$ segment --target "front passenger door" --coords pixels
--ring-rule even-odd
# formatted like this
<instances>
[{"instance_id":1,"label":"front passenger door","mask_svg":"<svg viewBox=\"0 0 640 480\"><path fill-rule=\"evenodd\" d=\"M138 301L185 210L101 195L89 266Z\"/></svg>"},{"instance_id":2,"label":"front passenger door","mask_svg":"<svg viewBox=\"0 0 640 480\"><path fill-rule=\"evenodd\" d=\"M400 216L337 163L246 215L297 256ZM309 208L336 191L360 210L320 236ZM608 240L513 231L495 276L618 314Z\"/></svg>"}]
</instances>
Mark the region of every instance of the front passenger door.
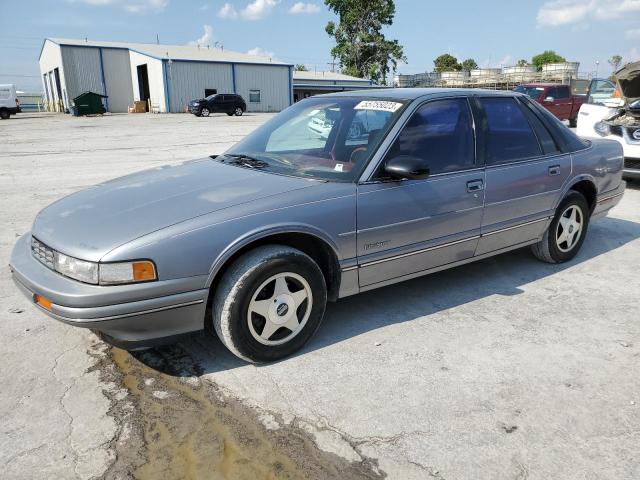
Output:
<instances>
[{"instance_id":1,"label":"front passenger door","mask_svg":"<svg viewBox=\"0 0 640 480\"><path fill-rule=\"evenodd\" d=\"M481 223L484 194L484 173L481 165L476 163L474 125L469 102L464 96L431 101L420 106L409 119L387 153L384 161L399 155L418 157L428 161L431 176L422 180L392 180L387 177L382 166L372 180L358 185L357 228L357 241L360 287L365 289L420 274L443 265L473 257L477 245Z\"/></svg>"}]
</instances>

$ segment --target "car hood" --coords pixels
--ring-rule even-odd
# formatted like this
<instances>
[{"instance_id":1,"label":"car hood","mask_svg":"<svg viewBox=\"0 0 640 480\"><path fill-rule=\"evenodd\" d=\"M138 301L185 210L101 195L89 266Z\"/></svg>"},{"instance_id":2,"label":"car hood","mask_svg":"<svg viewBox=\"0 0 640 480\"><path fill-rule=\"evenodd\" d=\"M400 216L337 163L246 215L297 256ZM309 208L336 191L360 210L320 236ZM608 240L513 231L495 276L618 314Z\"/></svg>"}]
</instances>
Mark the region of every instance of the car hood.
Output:
<instances>
[{"instance_id":1,"label":"car hood","mask_svg":"<svg viewBox=\"0 0 640 480\"><path fill-rule=\"evenodd\" d=\"M626 65L615 73L616 78L620 87L622 93L629 105L640 99L640 61L638 62L633 62Z\"/></svg>"},{"instance_id":2,"label":"car hood","mask_svg":"<svg viewBox=\"0 0 640 480\"><path fill-rule=\"evenodd\" d=\"M228 165L207 158L174 166L164 166L115 179L68 196L48 206L37 215L31 233L47 245L68 255L96 262L114 248L151 232L203 215L244 203L258 201L264 198L318 185L319 181L276 175Z\"/></svg>"}]
</instances>

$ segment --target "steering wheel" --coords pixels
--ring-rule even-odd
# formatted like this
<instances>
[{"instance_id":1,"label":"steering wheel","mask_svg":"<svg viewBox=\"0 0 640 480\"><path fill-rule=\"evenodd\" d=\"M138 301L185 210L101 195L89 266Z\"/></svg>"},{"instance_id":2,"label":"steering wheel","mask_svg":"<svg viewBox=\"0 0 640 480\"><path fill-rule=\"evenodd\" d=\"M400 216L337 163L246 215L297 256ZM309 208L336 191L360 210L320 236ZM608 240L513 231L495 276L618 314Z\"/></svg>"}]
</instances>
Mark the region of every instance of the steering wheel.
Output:
<instances>
[{"instance_id":1,"label":"steering wheel","mask_svg":"<svg viewBox=\"0 0 640 480\"><path fill-rule=\"evenodd\" d=\"M366 152L368 149L367 147L361 146L362 147L358 147L353 150L349 158L349 162L351 163L355 163L354 158L354 156L358 153L362 152Z\"/></svg>"}]
</instances>

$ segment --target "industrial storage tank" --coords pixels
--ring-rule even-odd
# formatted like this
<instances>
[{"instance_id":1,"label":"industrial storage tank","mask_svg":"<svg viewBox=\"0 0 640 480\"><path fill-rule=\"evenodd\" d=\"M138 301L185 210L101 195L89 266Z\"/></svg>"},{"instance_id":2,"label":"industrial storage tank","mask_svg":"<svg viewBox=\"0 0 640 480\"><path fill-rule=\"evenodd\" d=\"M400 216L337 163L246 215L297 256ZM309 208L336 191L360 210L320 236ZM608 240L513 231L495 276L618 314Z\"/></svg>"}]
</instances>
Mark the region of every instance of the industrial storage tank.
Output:
<instances>
[{"instance_id":1,"label":"industrial storage tank","mask_svg":"<svg viewBox=\"0 0 640 480\"><path fill-rule=\"evenodd\" d=\"M513 82L529 82L534 80L536 76L537 71L535 66L531 65L527 65L523 66L514 66L504 67L502 71L508 81Z\"/></svg>"},{"instance_id":2,"label":"industrial storage tank","mask_svg":"<svg viewBox=\"0 0 640 480\"><path fill-rule=\"evenodd\" d=\"M465 71L455 71L453 72L441 72L440 77L441 81L444 85L451 86L461 86L465 84L469 77L469 72Z\"/></svg>"},{"instance_id":3,"label":"industrial storage tank","mask_svg":"<svg viewBox=\"0 0 640 480\"><path fill-rule=\"evenodd\" d=\"M500 68L483 68L481 69L474 69L470 71L470 79L473 83L478 84L484 84L495 83L500 80L501 70Z\"/></svg>"},{"instance_id":4,"label":"industrial storage tank","mask_svg":"<svg viewBox=\"0 0 640 480\"><path fill-rule=\"evenodd\" d=\"M576 78L577 76L580 63L578 62L563 62L561 63L550 63L542 66L542 74L544 78L551 79L559 79Z\"/></svg>"},{"instance_id":5,"label":"industrial storage tank","mask_svg":"<svg viewBox=\"0 0 640 480\"><path fill-rule=\"evenodd\" d=\"M413 87L416 83L416 75L403 75L399 74L394 77L394 84L396 87L403 88Z\"/></svg>"}]
</instances>

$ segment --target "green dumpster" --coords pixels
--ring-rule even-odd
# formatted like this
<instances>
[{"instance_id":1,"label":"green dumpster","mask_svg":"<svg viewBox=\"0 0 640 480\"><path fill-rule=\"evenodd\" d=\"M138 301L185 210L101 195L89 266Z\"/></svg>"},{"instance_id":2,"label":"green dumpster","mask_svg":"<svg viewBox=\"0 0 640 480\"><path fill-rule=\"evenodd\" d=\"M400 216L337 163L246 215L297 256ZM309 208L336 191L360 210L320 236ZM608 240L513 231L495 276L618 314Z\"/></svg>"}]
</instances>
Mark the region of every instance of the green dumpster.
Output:
<instances>
[{"instance_id":1,"label":"green dumpster","mask_svg":"<svg viewBox=\"0 0 640 480\"><path fill-rule=\"evenodd\" d=\"M94 92L87 91L74 98L73 101L75 108L72 109L73 114L76 116L103 114L106 112L102 99L108 97Z\"/></svg>"}]
</instances>

